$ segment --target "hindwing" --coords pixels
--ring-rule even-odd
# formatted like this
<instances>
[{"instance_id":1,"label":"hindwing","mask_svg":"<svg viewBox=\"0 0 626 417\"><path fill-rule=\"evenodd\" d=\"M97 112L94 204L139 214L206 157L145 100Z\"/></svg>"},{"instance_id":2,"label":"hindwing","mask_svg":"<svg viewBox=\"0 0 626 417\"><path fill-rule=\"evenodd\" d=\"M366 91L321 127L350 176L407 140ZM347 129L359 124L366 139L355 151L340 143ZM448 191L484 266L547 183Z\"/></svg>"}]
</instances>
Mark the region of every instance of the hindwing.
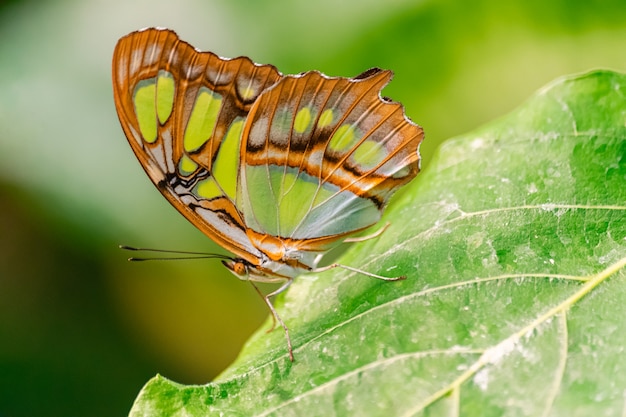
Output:
<instances>
[{"instance_id":1,"label":"hindwing","mask_svg":"<svg viewBox=\"0 0 626 417\"><path fill-rule=\"evenodd\" d=\"M382 210L394 192L419 172L418 146L423 138L423 130L405 117L402 105L380 97L380 90L391 80L392 72L378 69L372 69L354 78L328 77L315 71L295 76L285 76L261 95L251 108L244 130L241 182L241 208L248 226L259 232L298 240L329 241L372 225L378 221Z\"/></svg>"}]
</instances>

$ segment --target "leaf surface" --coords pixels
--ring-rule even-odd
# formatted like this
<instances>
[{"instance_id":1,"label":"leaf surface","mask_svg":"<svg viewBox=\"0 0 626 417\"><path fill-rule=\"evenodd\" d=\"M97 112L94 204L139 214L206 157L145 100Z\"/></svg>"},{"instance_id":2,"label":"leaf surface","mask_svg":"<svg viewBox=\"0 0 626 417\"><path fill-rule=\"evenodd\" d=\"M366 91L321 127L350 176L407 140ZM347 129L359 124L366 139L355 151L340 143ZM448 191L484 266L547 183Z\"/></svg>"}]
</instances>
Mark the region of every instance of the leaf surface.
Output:
<instances>
[{"instance_id":1,"label":"leaf surface","mask_svg":"<svg viewBox=\"0 0 626 417\"><path fill-rule=\"evenodd\" d=\"M281 329L266 335L263 328L248 343L238 360L215 381L203 386L183 386L158 376L147 383L134 404L131 415L325 416L553 416L623 415L626 384L626 164L626 75L607 71L598 71L559 80L542 90L513 113L463 137L447 141L427 168L389 208L384 218L392 225L378 238L354 245L339 262L385 275L408 275L406 282L383 282L341 270L300 277L276 305L291 331L296 362L290 363Z\"/></svg>"}]
</instances>

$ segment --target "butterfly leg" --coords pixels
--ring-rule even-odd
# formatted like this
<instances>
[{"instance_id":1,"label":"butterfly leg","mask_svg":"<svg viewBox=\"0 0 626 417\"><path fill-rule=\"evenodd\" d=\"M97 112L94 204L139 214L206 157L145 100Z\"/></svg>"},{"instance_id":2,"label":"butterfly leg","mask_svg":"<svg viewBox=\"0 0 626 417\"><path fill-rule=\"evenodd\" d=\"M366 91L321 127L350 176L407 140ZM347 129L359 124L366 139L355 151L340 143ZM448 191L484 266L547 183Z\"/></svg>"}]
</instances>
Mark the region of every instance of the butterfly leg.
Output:
<instances>
[{"instance_id":1,"label":"butterfly leg","mask_svg":"<svg viewBox=\"0 0 626 417\"><path fill-rule=\"evenodd\" d=\"M290 278L280 287L276 290L266 295L263 294L253 281L249 281L255 289L259 295L263 298L266 304L271 311L273 320L273 324L270 331L274 329L276 321L279 323L284 330L287 343L288 350L290 361L294 362L293 350L288 328L276 311L270 299L272 297L281 293L287 289L291 284L294 281Z\"/></svg>"},{"instance_id":2,"label":"butterfly leg","mask_svg":"<svg viewBox=\"0 0 626 417\"><path fill-rule=\"evenodd\" d=\"M390 277L386 277L355 268L349 266L336 263L334 263L326 266L313 269L309 272L321 272L332 269L336 268L340 268L361 274L367 276L374 278L379 279L386 281L396 281L405 280L407 276Z\"/></svg>"},{"instance_id":3,"label":"butterfly leg","mask_svg":"<svg viewBox=\"0 0 626 417\"><path fill-rule=\"evenodd\" d=\"M359 237L349 238L346 239L342 242L346 243L349 243L360 242L375 238L379 236L390 226L390 222L387 222L385 225L375 232L369 235Z\"/></svg>"},{"instance_id":4,"label":"butterfly leg","mask_svg":"<svg viewBox=\"0 0 626 417\"><path fill-rule=\"evenodd\" d=\"M274 314L271 314L272 322L271 326L266 331L267 334L271 333L275 328L277 322L275 317ZM264 295L263 298L265 298Z\"/></svg>"}]
</instances>

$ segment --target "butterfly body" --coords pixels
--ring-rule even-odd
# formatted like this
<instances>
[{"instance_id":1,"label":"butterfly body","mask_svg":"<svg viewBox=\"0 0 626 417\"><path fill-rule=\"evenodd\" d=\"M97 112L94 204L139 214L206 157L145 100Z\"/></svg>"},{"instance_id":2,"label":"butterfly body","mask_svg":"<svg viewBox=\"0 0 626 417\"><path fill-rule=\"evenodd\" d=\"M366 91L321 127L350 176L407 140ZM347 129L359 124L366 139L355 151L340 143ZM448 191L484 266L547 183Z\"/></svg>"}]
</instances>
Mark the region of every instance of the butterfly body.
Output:
<instances>
[{"instance_id":1,"label":"butterfly body","mask_svg":"<svg viewBox=\"0 0 626 417\"><path fill-rule=\"evenodd\" d=\"M174 207L204 233L236 256L223 263L241 279L263 282L290 282L297 275L317 269L321 256L348 236L375 224L392 194L419 172L419 145L423 137L422 129L407 119L401 104L380 97L380 90L391 80L392 72L375 68L353 78L331 77L312 71L297 75L282 75L274 66L254 64L249 58L224 59L212 53L198 51L169 30L147 29L126 35L117 44L113 59L113 83L115 104L123 129L136 156L151 180Z\"/></svg>"}]
</instances>

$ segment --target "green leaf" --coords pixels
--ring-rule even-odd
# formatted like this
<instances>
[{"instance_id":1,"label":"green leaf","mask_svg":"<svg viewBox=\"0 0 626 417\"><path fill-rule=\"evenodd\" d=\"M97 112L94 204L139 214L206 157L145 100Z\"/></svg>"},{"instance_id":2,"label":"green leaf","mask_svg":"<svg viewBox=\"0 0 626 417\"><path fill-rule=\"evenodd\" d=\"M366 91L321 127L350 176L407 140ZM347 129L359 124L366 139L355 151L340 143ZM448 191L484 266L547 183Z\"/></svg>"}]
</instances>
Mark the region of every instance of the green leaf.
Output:
<instances>
[{"instance_id":1,"label":"green leaf","mask_svg":"<svg viewBox=\"0 0 626 417\"><path fill-rule=\"evenodd\" d=\"M281 316L290 327L297 362L289 362L282 330L256 333L237 361L213 383L202 386L182 386L158 376L147 384L137 399L130 415L327 416L476 416L623 415L626 380L626 75L605 71L599 71L559 80L538 93L517 111L467 136L448 141L428 167L388 211L385 219L392 225L381 237L354 246L340 262L385 275L408 275L406 282L384 282L339 270L318 275L299 277L284 297L277 302Z\"/></svg>"}]
</instances>

